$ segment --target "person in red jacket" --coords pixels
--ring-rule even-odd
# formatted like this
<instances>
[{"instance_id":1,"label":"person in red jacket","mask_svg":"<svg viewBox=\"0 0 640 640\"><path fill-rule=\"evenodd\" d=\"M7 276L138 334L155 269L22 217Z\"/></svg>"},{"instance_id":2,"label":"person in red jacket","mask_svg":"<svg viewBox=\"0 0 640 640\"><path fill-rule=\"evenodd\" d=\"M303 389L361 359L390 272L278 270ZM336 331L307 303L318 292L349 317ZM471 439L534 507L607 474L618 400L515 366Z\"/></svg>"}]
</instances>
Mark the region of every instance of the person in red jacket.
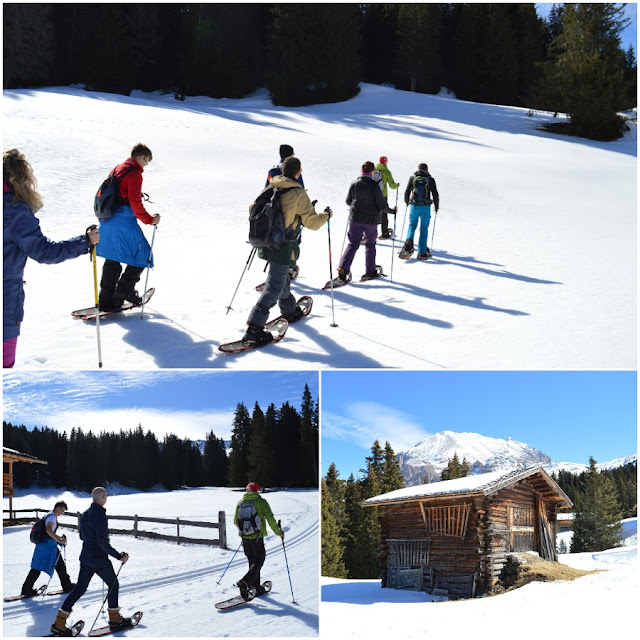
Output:
<instances>
[{"instance_id":1,"label":"person in red jacket","mask_svg":"<svg viewBox=\"0 0 640 640\"><path fill-rule=\"evenodd\" d=\"M139 143L133 147L130 158L115 168L113 173L119 181L120 194L124 202L111 218L101 220L99 225L101 244L97 250L97 255L105 258L100 285L99 306L102 311L109 311L119 308L126 301L139 305L142 300L135 288L145 267L153 265L150 253L150 246L137 222L156 225L160 222L160 214L152 215L147 212L142 201L142 174L145 167L152 161L152 152L146 145ZM121 262L127 265L123 274Z\"/></svg>"}]
</instances>

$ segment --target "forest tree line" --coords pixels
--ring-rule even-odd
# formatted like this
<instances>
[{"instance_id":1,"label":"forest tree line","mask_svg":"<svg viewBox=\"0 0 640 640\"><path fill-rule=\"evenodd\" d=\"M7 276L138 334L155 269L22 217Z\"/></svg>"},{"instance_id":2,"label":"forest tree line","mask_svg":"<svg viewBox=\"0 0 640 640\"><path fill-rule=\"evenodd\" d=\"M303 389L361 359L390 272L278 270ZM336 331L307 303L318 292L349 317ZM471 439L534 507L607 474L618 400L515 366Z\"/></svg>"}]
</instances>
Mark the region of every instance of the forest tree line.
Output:
<instances>
[{"instance_id":1,"label":"forest tree line","mask_svg":"<svg viewBox=\"0 0 640 640\"><path fill-rule=\"evenodd\" d=\"M257 481L261 486L318 487L318 414L309 387L305 385L300 412L286 402L278 410L272 402L264 413L256 402L251 416L243 403L237 404L232 425L231 452L227 452L226 442L210 431L202 443L169 434L159 441L155 434L139 425L135 429L95 434L90 430L73 428L70 435L44 426L29 429L3 421L3 446L48 461L47 465L20 463L14 465L14 486L18 488L37 486L89 491L94 487L114 483L143 490L159 485L170 491L180 487L219 486L244 486L250 481Z\"/></svg>"},{"instance_id":2,"label":"forest tree line","mask_svg":"<svg viewBox=\"0 0 640 640\"><path fill-rule=\"evenodd\" d=\"M622 126L616 112L637 106L636 52L622 49L620 35L627 23L621 5L610 3L569 3L554 5L547 19L539 16L533 3L482 3L248 4L200 3L28 4L4 4L4 88L81 84L89 89L128 95L133 89L174 92L180 98L186 95L240 98L266 86L275 105L295 106L347 100L358 94L360 82L392 85L399 89L436 94L445 86L463 100L520 106L570 114L574 135L611 136Z\"/></svg>"}]
</instances>

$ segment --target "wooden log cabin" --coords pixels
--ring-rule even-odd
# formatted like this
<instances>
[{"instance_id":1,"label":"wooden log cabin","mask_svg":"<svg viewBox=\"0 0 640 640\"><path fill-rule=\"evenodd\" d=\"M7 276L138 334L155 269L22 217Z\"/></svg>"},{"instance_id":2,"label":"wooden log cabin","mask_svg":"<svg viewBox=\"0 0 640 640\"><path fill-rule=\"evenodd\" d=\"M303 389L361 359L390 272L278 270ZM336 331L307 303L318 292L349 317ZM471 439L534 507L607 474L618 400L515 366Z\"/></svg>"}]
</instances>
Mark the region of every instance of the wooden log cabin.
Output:
<instances>
[{"instance_id":1,"label":"wooden log cabin","mask_svg":"<svg viewBox=\"0 0 640 640\"><path fill-rule=\"evenodd\" d=\"M3 446L3 497L9 497L9 520L14 521L13 504L14 489L13 482L13 464L17 462L25 462L31 464L48 464L47 462L30 455L22 453Z\"/></svg>"},{"instance_id":2,"label":"wooden log cabin","mask_svg":"<svg viewBox=\"0 0 640 640\"><path fill-rule=\"evenodd\" d=\"M379 556L383 587L413 589L457 597L472 597L490 592L504 579L506 566L512 555L524 552L537 552L543 559L556 560L556 521L558 508L572 506L572 502L542 467L508 472L495 472L405 488L370 498L362 503L362 507L377 507L381 529L381 547Z\"/></svg>"}]
</instances>

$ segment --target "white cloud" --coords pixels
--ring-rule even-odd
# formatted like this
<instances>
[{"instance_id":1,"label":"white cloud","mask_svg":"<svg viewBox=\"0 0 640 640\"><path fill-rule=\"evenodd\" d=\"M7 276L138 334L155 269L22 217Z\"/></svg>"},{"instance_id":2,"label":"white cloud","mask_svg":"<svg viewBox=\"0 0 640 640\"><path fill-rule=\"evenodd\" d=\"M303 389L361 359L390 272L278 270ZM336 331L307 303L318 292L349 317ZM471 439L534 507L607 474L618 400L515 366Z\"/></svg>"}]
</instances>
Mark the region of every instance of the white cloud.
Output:
<instances>
[{"instance_id":1,"label":"white cloud","mask_svg":"<svg viewBox=\"0 0 640 640\"><path fill-rule=\"evenodd\" d=\"M383 447L387 440L396 452L405 451L430 435L424 427L419 424L412 415L379 403L371 402L355 402L348 406L347 416L340 416L330 412L322 411L322 438L351 442L363 449L370 449L374 441L378 440Z\"/></svg>"}]
</instances>

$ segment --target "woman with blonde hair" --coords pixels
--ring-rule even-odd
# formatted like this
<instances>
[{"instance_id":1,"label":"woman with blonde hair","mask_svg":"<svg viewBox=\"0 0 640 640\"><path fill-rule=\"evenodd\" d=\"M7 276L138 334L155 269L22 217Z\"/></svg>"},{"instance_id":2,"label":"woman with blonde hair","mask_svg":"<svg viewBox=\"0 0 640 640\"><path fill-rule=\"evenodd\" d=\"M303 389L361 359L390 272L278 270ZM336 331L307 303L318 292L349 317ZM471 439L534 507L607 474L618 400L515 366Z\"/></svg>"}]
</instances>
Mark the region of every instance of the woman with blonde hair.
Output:
<instances>
[{"instance_id":1,"label":"woman with blonde hair","mask_svg":"<svg viewBox=\"0 0 640 640\"><path fill-rule=\"evenodd\" d=\"M15 148L3 152L3 349L3 368L12 368L15 362L16 346L24 313L24 296L23 278L27 257L44 264L55 264L87 253L91 247L99 242L99 233L95 226L91 227L82 235L60 242L52 241L44 236L35 213L42 208L42 199L37 190L37 183L31 167L24 155Z\"/></svg>"}]
</instances>

